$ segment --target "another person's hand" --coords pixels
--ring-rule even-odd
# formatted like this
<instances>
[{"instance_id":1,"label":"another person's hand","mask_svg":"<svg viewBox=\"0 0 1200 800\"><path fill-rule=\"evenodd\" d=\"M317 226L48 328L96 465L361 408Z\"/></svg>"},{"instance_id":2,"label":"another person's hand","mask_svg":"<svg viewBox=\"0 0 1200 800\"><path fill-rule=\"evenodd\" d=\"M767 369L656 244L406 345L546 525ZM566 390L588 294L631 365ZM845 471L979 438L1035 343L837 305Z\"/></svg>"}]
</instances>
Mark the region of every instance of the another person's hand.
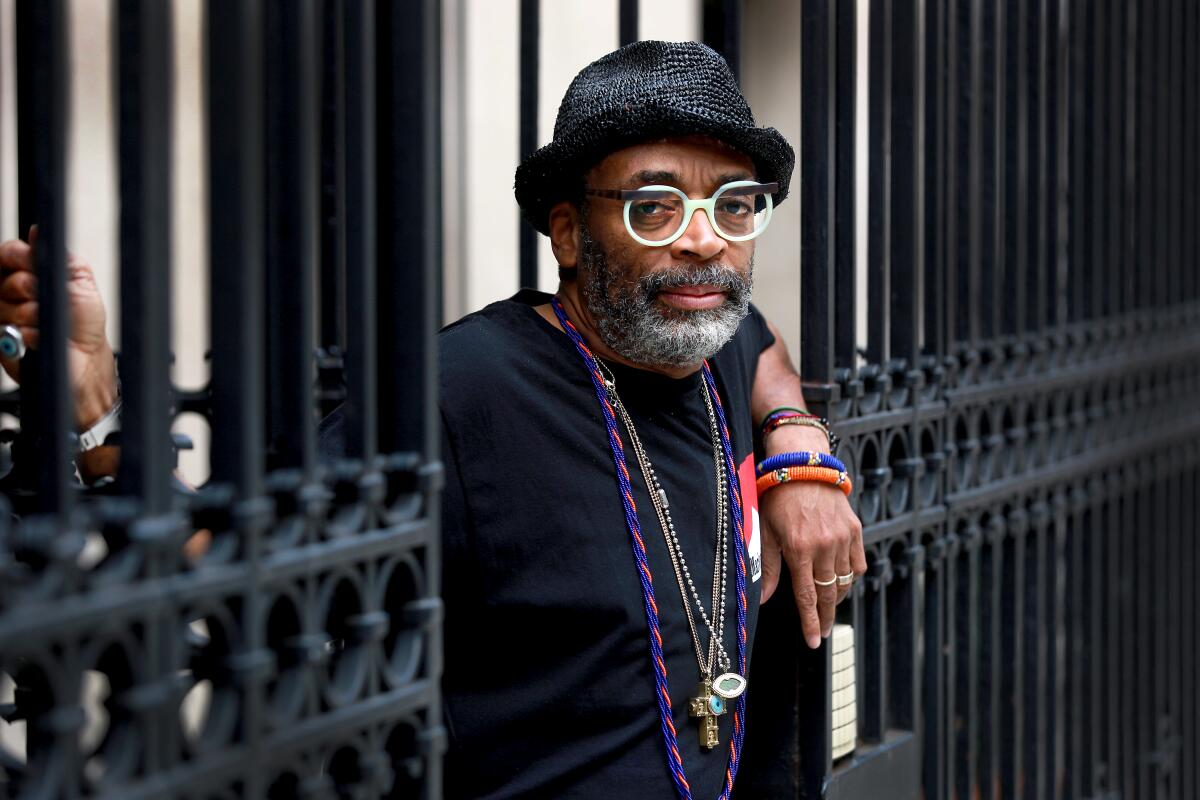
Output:
<instances>
[{"instance_id":1,"label":"another person's hand","mask_svg":"<svg viewBox=\"0 0 1200 800\"><path fill-rule=\"evenodd\" d=\"M67 296L70 325L67 345L69 378L73 391L74 422L80 432L89 428L115 405L118 390L113 352L106 335L106 311L90 266L77 256L69 255L67 267ZM38 324L37 278L34 261L37 227L30 230L30 243L14 239L0 244L0 325L13 325L19 329L27 347L36 349L39 343ZM0 364L9 375L19 382L20 362L16 359L2 358Z\"/></svg>"},{"instance_id":2,"label":"another person's hand","mask_svg":"<svg viewBox=\"0 0 1200 800\"><path fill-rule=\"evenodd\" d=\"M856 578L865 574L867 568L860 521L840 488L821 483L798 481L776 486L760 498L763 569L762 600L766 601L777 588L783 561L788 568L806 642L814 650L833 629L836 605L849 593L850 585L817 586L815 580L825 581L853 572ZM824 434L811 428L796 427L789 430L779 429L769 437L767 454L792 451L827 451Z\"/></svg>"}]
</instances>

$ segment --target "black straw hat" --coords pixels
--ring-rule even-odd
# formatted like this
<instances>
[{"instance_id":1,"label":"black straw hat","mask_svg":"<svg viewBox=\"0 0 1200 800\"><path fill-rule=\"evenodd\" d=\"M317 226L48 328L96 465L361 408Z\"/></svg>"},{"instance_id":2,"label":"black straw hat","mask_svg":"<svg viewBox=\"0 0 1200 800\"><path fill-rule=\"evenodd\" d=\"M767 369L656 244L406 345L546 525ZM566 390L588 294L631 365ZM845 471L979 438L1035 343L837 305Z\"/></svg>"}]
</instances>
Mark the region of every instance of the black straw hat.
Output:
<instances>
[{"instance_id":1,"label":"black straw hat","mask_svg":"<svg viewBox=\"0 0 1200 800\"><path fill-rule=\"evenodd\" d=\"M760 181L779 183L776 206L787 196L795 155L785 138L775 128L759 128L725 60L711 48L696 42L639 41L610 53L584 68L572 81L559 108L552 142L527 156L515 172L515 196L525 216L540 233L549 234L549 210L560 200L577 198L583 174L610 153L644 141L671 136L698 134L712 136L752 158Z\"/></svg>"}]
</instances>

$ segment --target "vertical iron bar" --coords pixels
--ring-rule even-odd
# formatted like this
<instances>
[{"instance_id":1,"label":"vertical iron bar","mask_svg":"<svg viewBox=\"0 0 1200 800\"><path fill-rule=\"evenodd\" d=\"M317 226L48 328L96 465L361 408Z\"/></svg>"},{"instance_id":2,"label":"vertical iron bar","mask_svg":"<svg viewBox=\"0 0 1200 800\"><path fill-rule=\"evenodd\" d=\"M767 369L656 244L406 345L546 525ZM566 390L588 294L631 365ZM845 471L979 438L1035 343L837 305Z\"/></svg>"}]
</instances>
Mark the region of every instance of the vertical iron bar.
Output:
<instances>
[{"instance_id":1,"label":"vertical iron bar","mask_svg":"<svg viewBox=\"0 0 1200 800\"><path fill-rule=\"evenodd\" d=\"M943 211L945 225L943 246L945 262L942 277L944 285L943 301L945 309L944 333L948 356L953 357L961 355L959 348L963 323L959 313L964 305L959 295L959 286L965 283L965 259L959 249L959 238L961 234L963 204L968 201L965 187L962 182L967 170L966 155L962 149L966 141L962 123L963 112L966 107L961 96L963 77L960 61L966 49L961 39L964 20L969 19L969 10L962 5L970 0L949 0L943 13L945 17L944 92L945 159L944 174L945 181L938 189L947 196L947 203Z\"/></svg>"},{"instance_id":2,"label":"vertical iron bar","mask_svg":"<svg viewBox=\"0 0 1200 800\"><path fill-rule=\"evenodd\" d=\"M523 159L538 147L538 113L540 57L540 0L520 0L520 83L519 106L519 158ZM519 228L519 279L521 287L536 287L538 275L538 232L522 217L518 220Z\"/></svg>"},{"instance_id":3,"label":"vertical iron bar","mask_svg":"<svg viewBox=\"0 0 1200 800\"><path fill-rule=\"evenodd\" d=\"M345 116L345 105L349 100L343 90L343 65L344 57L342 18L343 4L334 0L324 0L321 4L321 64L320 177L320 345L325 354L341 353L346 342L346 292L344 270L344 181L342 165L344 142L343 120Z\"/></svg>"},{"instance_id":4,"label":"vertical iron bar","mask_svg":"<svg viewBox=\"0 0 1200 800\"><path fill-rule=\"evenodd\" d=\"M1070 129L1069 172L1069 207L1068 226L1070 242L1068 264L1068 320L1076 324L1084 319L1084 291L1086 284L1083 271L1090 252L1090 217L1087 213L1088 186L1091 179L1086 145L1090 130L1090 83L1087 79L1088 55L1091 49L1088 27L1092 18L1092 4L1086 0L1071 0L1069 35L1071 74L1070 110L1068 121Z\"/></svg>"},{"instance_id":5,"label":"vertical iron bar","mask_svg":"<svg viewBox=\"0 0 1200 800\"><path fill-rule=\"evenodd\" d=\"M265 257L266 272L267 418L271 467L312 468L315 436L313 395L314 319L314 276L316 252L317 209L316 196L318 158L316 86L316 11L313 0L288 0L266 4L265 74L266 222Z\"/></svg>"},{"instance_id":6,"label":"vertical iron bar","mask_svg":"<svg viewBox=\"0 0 1200 800\"><path fill-rule=\"evenodd\" d=\"M380 408L389 410L379 418L381 453L418 452L431 461L437 453L435 332L439 303L436 277L441 265L440 38L441 22L437 2L423 0L402 10L387 4L376 6L379 35L376 78L379 101L377 105L379 198L379 250L378 297Z\"/></svg>"},{"instance_id":7,"label":"vertical iron bar","mask_svg":"<svg viewBox=\"0 0 1200 800\"><path fill-rule=\"evenodd\" d=\"M1181 175L1183 190L1181 227L1184 234L1182 261L1180 268L1183 278L1181 298L1188 301L1195 300L1197 283L1196 270L1188 267L1198 265L1197 244L1197 182L1200 178L1196 175L1197 156L1196 149L1192 145L1200 134L1197 125L1197 114L1195 92L1198 83L1196 48L1190 45L1200 33L1197 29L1198 10L1195 3L1184 3L1184 21L1182 26L1183 46L1183 75L1180 81L1179 100L1183 108L1182 133L1182 151L1183 161Z\"/></svg>"},{"instance_id":8,"label":"vertical iron bar","mask_svg":"<svg viewBox=\"0 0 1200 800\"><path fill-rule=\"evenodd\" d=\"M742 15L742 0L703 0L703 42L724 56L735 77L740 80Z\"/></svg>"},{"instance_id":9,"label":"vertical iron bar","mask_svg":"<svg viewBox=\"0 0 1200 800\"><path fill-rule=\"evenodd\" d=\"M1120 17L1125 12L1132 13L1133 4L1113 3L1109 9L1109 42L1106 46L1108 54L1109 73L1106 84L1109 108L1108 137L1108 188L1111 220L1108 243L1105 250L1107 294L1104 305L1105 314L1111 316L1119 314L1129 304L1130 266L1136 263L1123 254L1126 239L1130 234L1129 218L1133 209L1123 184L1128 170L1132 169L1132 159L1128 153L1130 138L1127 122L1130 117L1130 102L1127 96L1125 71L1135 69L1127 39L1127 23Z\"/></svg>"},{"instance_id":10,"label":"vertical iron bar","mask_svg":"<svg viewBox=\"0 0 1200 800\"><path fill-rule=\"evenodd\" d=\"M1003 332L1009 337L1025 333L1026 313L1026 298L1025 285L1028 250L1026 243L1027 216L1026 212L1028 169L1027 136L1027 105L1026 0L1006 4L1005 35L1005 57L1004 116L1006 120L1004 211L1005 249Z\"/></svg>"},{"instance_id":11,"label":"vertical iron bar","mask_svg":"<svg viewBox=\"0 0 1200 800\"><path fill-rule=\"evenodd\" d=\"M69 487L71 468L67 437L71 426L70 388L68 383L66 346L69 332L66 298L67 265L66 240L66 169L67 115L69 86L66 3L62 0L22 0L16 5L17 21L19 115L18 128L19 209L22 235L27 233L31 224L39 226L33 260L38 280L39 349L25 357L23 365L22 424L27 441L31 439L36 466L36 509L68 519L74 495Z\"/></svg>"},{"instance_id":12,"label":"vertical iron bar","mask_svg":"<svg viewBox=\"0 0 1200 800\"><path fill-rule=\"evenodd\" d=\"M374 31L376 27L374 0L360 0L342 6L342 26L345 79L344 155L346 292L356 311L347 327L347 350L346 361L348 400L346 405L347 455L369 462L375 455L378 441L377 402L377 368L376 273L378 269L376 211L376 96Z\"/></svg>"},{"instance_id":13,"label":"vertical iron bar","mask_svg":"<svg viewBox=\"0 0 1200 800\"><path fill-rule=\"evenodd\" d=\"M949 201L943 189L946 158L945 137L945 1L933 0L926 4L926 29L924 41L926 46L925 73L926 148L927 158L923 192L930 204L926 206L925 243L929 267L924 282L924 349L938 360L945 354L945 308L944 297L946 264L945 243L945 214Z\"/></svg>"},{"instance_id":14,"label":"vertical iron bar","mask_svg":"<svg viewBox=\"0 0 1200 800\"><path fill-rule=\"evenodd\" d=\"M1044 582L1045 556L1045 523L1042 497L1034 497L1027 505L1030 523L1025 535L1024 570L1023 580L1018 584L1024 597L1025 607L1018 630L1026 644L1020 664L1023 675L1022 691L1018 700L1023 704L1024 738L1021 753L1023 796L1027 798L1044 798L1044 779L1042 765L1042 756L1044 752L1044 710L1042 698L1045 639L1043 620L1045 612Z\"/></svg>"},{"instance_id":15,"label":"vertical iron bar","mask_svg":"<svg viewBox=\"0 0 1200 800\"><path fill-rule=\"evenodd\" d=\"M1158 206L1155 191L1155 175L1153 154L1154 140L1154 89L1158 78L1155 58L1157 46L1156 27L1157 2L1149 2L1144 5L1138 31L1138 74L1136 86L1138 101L1138 116L1136 127L1138 206L1140 250L1142 254L1139 267L1136 307L1140 310L1151 307L1153 299L1153 276L1158 264L1156 248L1157 227L1155 213Z\"/></svg>"},{"instance_id":16,"label":"vertical iron bar","mask_svg":"<svg viewBox=\"0 0 1200 800\"><path fill-rule=\"evenodd\" d=\"M1142 211L1137 202L1142 165L1139 160L1138 148L1141 142L1138 133L1142 92L1139 83L1142 79L1142 52L1139 29L1144 26L1144 8L1141 0L1135 0L1127 5L1127 19L1124 47L1126 69L1122 78L1121 93L1124 99L1123 128L1124 138L1121 159L1124 164L1121 198L1122 205L1123 253L1126 264L1135 265L1138 269L1125 271L1125 290L1122 294L1121 311L1126 312L1137 308L1140 299L1139 281L1147 255L1140 250L1143 244L1141 225Z\"/></svg>"},{"instance_id":17,"label":"vertical iron bar","mask_svg":"<svg viewBox=\"0 0 1200 800\"><path fill-rule=\"evenodd\" d=\"M1025 551L1024 511L1013 509L1006 514L1007 533L1003 547L1003 585L1010 589L1002 595L1001 624L1005 636L1004 647L1007 657L1001 669L1001 693L1003 714L1001 735L999 797L1004 798L1020 797L1022 783L1023 717L1024 709L1022 693L1023 678L1022 661L1026 642L1021 628L1025 612L1023 591Z\"/></svg>"},{"instance_id":18,"label":"vertical iron bar","mask_svg":"<svg viewBox=\"0 0 1200 800\"><path fill-rule=\"evenodd\" d=\"M1047 201L1047 172L1046 99L1047 47L1046 2L1038 2L1029 12L1026 19L1027 30L1028 110L1028 206L1028 253L1026 285L1027 328L1030 332L1043 333L1047 318L1046 272L1047 268L1047 221L1049 217Z\"/></svg>"},{"instance_id":19,"label":"vertical iron bar","mask_svg":"<svg viewBox=\"0 0 1200 800\"><path fill-rule=\"evenodd\" d=\"M890 310L891 303L890 264L892 250L891 231L891 185L893 164L892 143L892 99L893 0L880 0L872 5L869 17L868 82L869 131L867 188L868 192L867 279L868 312L867 361L880 366L889 358Z\"/></svg>"},{"instance_id":20,"label":"vertical iron bar","mask_svg":"<svg viewBox=\"0 0 1200 800\"><path fill-rule=\"evenodd\" d=\"M952 756L948 760L952 775L948 785L959 798L974 795L977 784L979 755L978 738L979 729L978 708L979 680L978 660L980 652L980 558L979 545L980 533L977 525L971 521L959 536L958 552L953 560L953 602L948 611L953 622L951 628L953 657L949 684L953 712L949 717L953 725Z\"/></svg>"},{"instance_id":21,"label":"vertical iron bar","mask_svg":"<svg viewBox=\"0 0 1200 800\"><path fill-rule=\"evenodd\" d=\"M992 340L999 332L999 295L996 291L1002 253L1001 216L1001 164L999 148L1001 140L1001 95L998 90L1002 80L1003 51L1002 40L998 39L1000 10L996 0L984 0L977 11L979 31L974 43L979 52L978 119L978 202L978 285L972 296L978 308L979 328L976 335L985 340Z\"/></svg>"},{"instance_id":22,"label":"vertical iron bar","mask_svg":"<svg viewBox=\"0 0 1200 800\"><path fill-rule=\"evenodd\" d=\"M420 462L418 476L429 533L422 550L426 569L424 601L436 602L441 592L437 489L439 432L436 329L441 307L439 276L442 267L441 80L442 5L436 0L422 0L405 4L384 3L376 5L376 95L378 202L377 304L379 408L387 410L378 418L381 453L391 456L389 467L411 463L415 452ZM437 738L433 736L424 753L422 797L440 798L442 790L441 754ZM442 650L440 625L428 630L428 674L435 686L440 678ZM440 729L440 696L435 689L422 713L432 732ZM410 474L395 470L404 482Z\"/></svg>"},{"instance_id":23,"label":"vertical iron bar","mask_svg":"<svg viewBox=\"0 0 1200 800\"><path fill-rule=\"evenodd\" d=\"M1108 6L1109 0L1100 0L1090 11L1093 24L1088 81L1091 100L1091 125L1088 158L1090 168L1088 197L1091 205L1089 229L1091 233L1088 261L1085 267L1090 278L1086 281L1086 303L1092 318L1102 318L1106 313L1103 288L1111 257L1106 242L1109 232L1106 216L1105 192L1101 190L1112 178L1108 174L1108 156L1117 150L1110 144L1114 127L1109 121L1109 106L1115 93L1108 79L1110 56L1108 31L1112 21Z\"/></svg>"},{"instance_id":24,"label":"vertical iron bar","mask_svg":"<svg viewBox=\"0 0 1200 800\"><path fill-rule=\"evenodd\" d=\"M172 74L170 4L149 0L121 0L118 11L117 53L119 81L120 255L123 422L120 480L123 491L141 497L146 513L160 513L168 509L171 462L168 406L170 350L170 138Z\"/></svg>"},{"instance_id":25,"label":"vertical iron bar","mask_svg":"<svg viewBox=\"0 0 1200 800\"><path fill-rule=\"evenodd\" d=\"M805 171L800 180L801 217L804 221L801 232L801 261L804 273L801 288L801 373L806 381L826 383L832 379L834 298L836 195L831 170L836 161L836 136L837 102L835 82L837 8L827 0L805 0L802 7L800 94L803 109L800 164Z\"/></svg>"},{"instance_id":26,"label":"vertical iron bar","mask_svg":"<svg viewBox=\"0 0 1200 800\"><path fill-rule=\"evenodd\" d=\"M1169 181L1174 165L1169 158L1169 138L1171 98L1169 90L1170 74L1170 38L1172 22L1168 0L1161 0L1156 9L1156 33L1155 37L1156 79L1154 86L1153 150L1154 166L1154 191L1159 200L1156 217L1155 262L1153 290L1153 307L1160 310L1170 303L1170 272L1172 235Z\"/></svg>"},{"instance_id":27,"label":"vertical iron bar","mask_svg":"<svg viewBox=\"0 0 1200 800\"><path fill-rule=\"evenodd\" d=\"M945 597L946 539L942 537L930 543L925 557L927 565L922 625L925 644L922 682L924 715L921 748L923 760L923 796L932 800L941 800L949 794L945 783L946 761L948 756L945 708L946 689L945 672Z\"/></svg>"},{"instance_id":28,"label":"vertical iron bar","mask_svg":"<svg viewBox=\"0 0 1200 800\"><path fill-rule=\"evenodd\" d=\"M833 342L834 365L853 374L857 365L856 291L857 275L856 263L857 243L855 237L856 199L856 172L853 158L849 156L837 159L832 168L834 203L833 236L834 282L834 300ZM856 145L856 122L857 62L855 42L857 34L856 6L852 3L844 3L837 7L834 90L835 94L835 153L854 154Z\"/></svg>"},{"instance_id":29,"label":"vertical iron bar","mask_svg":"<svg viewBox=\"0 0 1200 800\"><path fill-rule=\"evenodd\" d=\"M233 0L209 0L208 19L222 22L208 28L210 185L211 323L212 350L221 365L212 374L212 480L233 483L245 497L257 495L262 477L263 353L262 301L263 297L262 113L261 56L263 28L257 5Z\"/></svg>"},{"instance_id":30,"label":"vertical iron bar","mask_svg":"<svg viewBox=\"0 0 1200 800\"><path fill-rule=\"evenodd\" d=\"M958 194L960 210L966 210L957 233L958 272L964 273L959 280L957 299L958 340L969 344L972 350L977 347L981 333L981 318L983 302L981 270L981 219L984 209L981 181L982 75L983 53L982 26L982 0L960 0L959 17L958 84L959 150L964 156L958 179L961 190Z\"/></svg>"},{"instance_id":31,"label":"vertical iron bar","mask_svg":"<svg viewBox=\"0 0 1200 800\"><path fill-rule=\"evenodd\" d=\"M887 557L879 557L873 561L861 601L864 611L860 634L857 638L863 661L861 674L864 683L859 692L861 713L859 717L860 738L866 743L877 743L882 741L887 729L887 673L885 660L889 633L887 629L887 597L886 584L891 567Z\"/></svg>"},{"instance_id":32,"label":"vertical iron bar","mask_svg":"<svg viewBox=\"0 0 1200 800\"><path fill-rule=\"evenodd\" d=\"M926 0L892 0L892 67L891 86L893 151L899 156L892 160L892 196L900 199L891 209L892 252L891 261L892 289L888 304L892 310L890 340L892 358L905 359L908 370L917 368L920 351L925 272L926 156L926 117L925 38Z\"/></svg>"},{"instance_id":33,"label":"vertical iron bar","mask_svg":"<svg viewBox=\"0 0 1200 800\"><path fill-rule=\"evenodd\" d=\"M979 787L981 799L999 800L1001 732L1001 677L1005 650L1002 623L1002 596L1006 589L1003 583L1003 540L1004 530L1001 508L993 509L984 532L983 555L980 564L980 580L984 587L980 600L981 624L979 633L981 645L981 670L979 700L977 706L980 718L979 767Z\"/></svg>"},{"instance_id":34,"label":"vertical iron bar","mask_svg":"<svg viewBox=\"0 0 1200 800\"><path fill-rule=\"evenodd\" d=\"M619 0L619 44L623 46L638 41L639 17L639 8L638 0Z\"/></svg>"},{"instance_id":35,"label":"vertical iron bar","mask_svg":"<svg viewBox=\"0 0 1200 800\"><path fill-rule=\"evenodd\" d=\"M1046 12L1043 40L1047 61L1046 91L1047 163L1046 223L1047 229L1045 284L1048 325L1059 329L1066 321L1066 287L1065 283L1067 248L1067 188L1069 176L1067 158L1070 60L1068 51L1069 41L1065 25L1069 22L1067 0L1049 0Z\"/></svg>"}]
</instances>

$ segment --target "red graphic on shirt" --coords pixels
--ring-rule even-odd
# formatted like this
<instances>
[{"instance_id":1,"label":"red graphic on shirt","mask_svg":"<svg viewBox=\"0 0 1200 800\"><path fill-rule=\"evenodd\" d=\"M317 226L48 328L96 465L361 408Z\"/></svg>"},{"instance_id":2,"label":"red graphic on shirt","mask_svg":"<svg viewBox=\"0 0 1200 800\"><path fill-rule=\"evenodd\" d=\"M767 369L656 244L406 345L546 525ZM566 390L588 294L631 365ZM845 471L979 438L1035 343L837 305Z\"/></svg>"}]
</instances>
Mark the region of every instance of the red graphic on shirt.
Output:
<instances>
[{"instance_id":1,"label":"red graphic on shirt","mask_svg":"<svg viewBox=\"0 0 1200 800\"><path fill-rule=\"evenodd\" d=\"M741 493L743 517L743 534L746 545L751 543L753 514L757 513L758 503L754 460L752 452L743 460L738 469L738 475Z\"/></svg>"},{"instance_id":2,"label":"red graphic on shirt","mask_svg":"<svg viewBox=\"0 0 1200 800\"><path fill-rule=\"evenodd\" d=\"M761 576L761 543L755 468L753 452L744 459L738 469L743 515L743 535L747 555L746 574L750 581L757 581Z\"/></svg>"}]
</instances>

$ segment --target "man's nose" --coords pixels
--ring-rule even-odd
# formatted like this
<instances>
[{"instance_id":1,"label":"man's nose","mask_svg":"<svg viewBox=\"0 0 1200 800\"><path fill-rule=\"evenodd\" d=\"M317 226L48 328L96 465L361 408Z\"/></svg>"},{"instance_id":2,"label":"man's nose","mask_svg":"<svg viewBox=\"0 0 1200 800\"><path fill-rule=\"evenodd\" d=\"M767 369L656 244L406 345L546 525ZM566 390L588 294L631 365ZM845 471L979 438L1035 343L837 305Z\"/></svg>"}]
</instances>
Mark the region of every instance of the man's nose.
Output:
<instances>
[{"instance_id":1,"label":"man's nose","mask_svg":"<svg viewBox=\"0 0 1200 800\"><path fill-rule=\"evenodd\" d=\"M689 259L704 262L720 256L727 246L727 242L716 233L706 210L702 208L697 208L690 219L684 233L671 244L672 254L680 259Z\"/></svg>"}]
</instances>

